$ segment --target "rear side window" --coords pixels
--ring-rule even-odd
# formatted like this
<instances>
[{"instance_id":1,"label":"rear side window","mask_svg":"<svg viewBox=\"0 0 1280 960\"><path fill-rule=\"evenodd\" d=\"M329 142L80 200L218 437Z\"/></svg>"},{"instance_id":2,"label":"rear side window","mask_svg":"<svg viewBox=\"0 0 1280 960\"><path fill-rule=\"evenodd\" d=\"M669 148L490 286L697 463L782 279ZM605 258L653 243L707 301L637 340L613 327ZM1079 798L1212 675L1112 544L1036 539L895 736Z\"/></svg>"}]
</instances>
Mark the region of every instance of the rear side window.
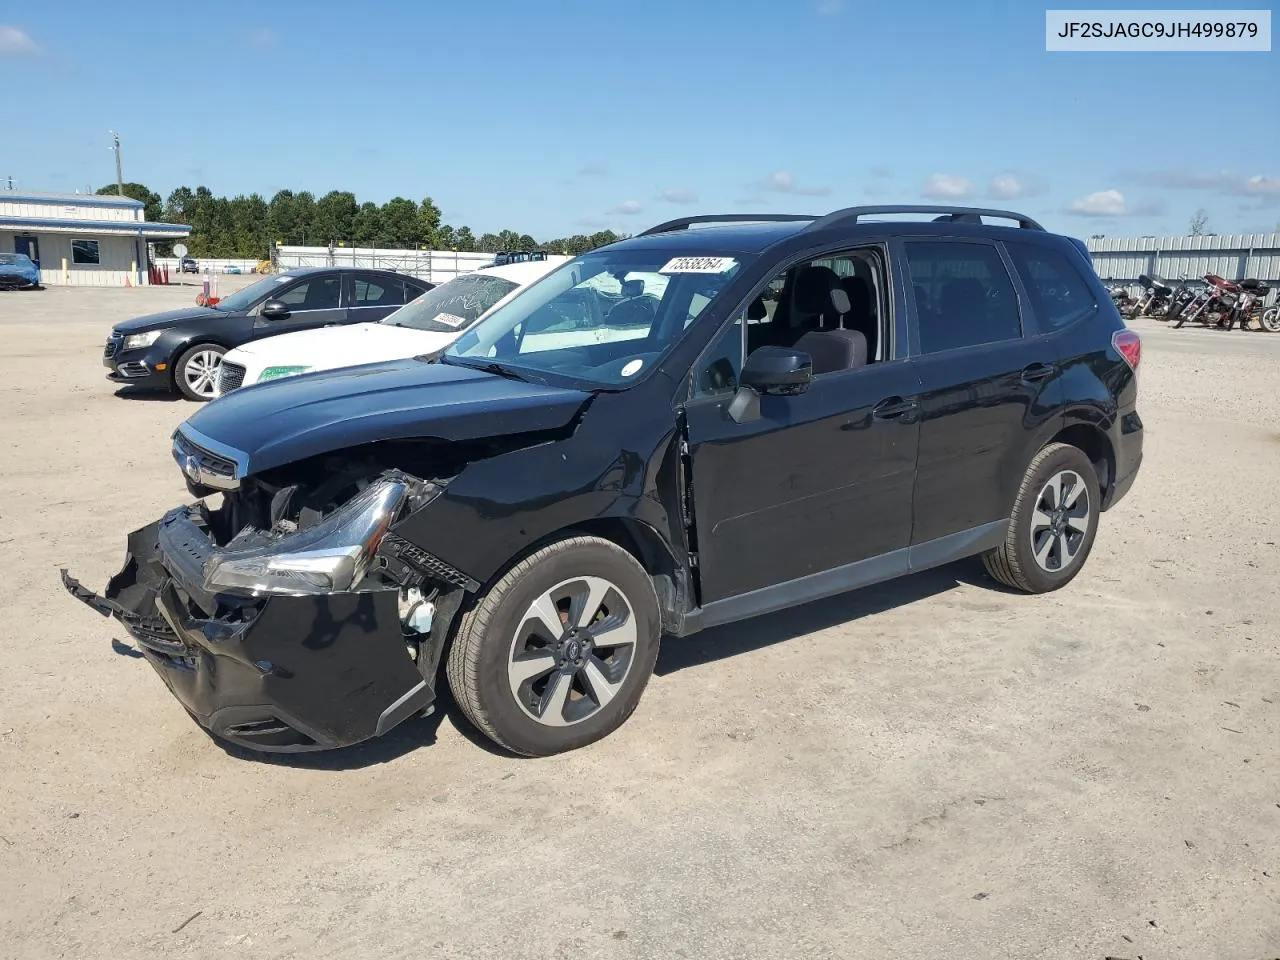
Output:
<instances>
[{"instance_id":1,"label":"rear side window","mask_svg":"<svg viewBox=\"0 0 1280 960\"><path fill-rule=\"evenodd\" d=\"M1063 329L1094 313L1098 306L1092 290L1070 258L1061 251L1036 244L1006 242L1006 248L1025 287L1042 330L1051 331Z\"/></svg>"},{"instance_id":2,"label":"rear side window","mask_svg":"<svg viewBox=\"0 0 1280 960\"><path fill-rule=\"evenodd\" d=\"M1021 338L1022 330L1016 294L1010 277L996 248L991 244L955 241L910 241L905 244L911 281L915 293L921 349L925 354Z\"/></svg>"},{"instance_id":3,"label":"rear side window","mask_svg":"<svg viewBox=\"0 0 1280 960\"><path fill-rule=\"evenodd\" d=\"M367 307L398 306L403 303L403 285L401 281L393 281L375 280L357 277L354 281L354 295L351 307Z\"/></svg>"}]
</instances>

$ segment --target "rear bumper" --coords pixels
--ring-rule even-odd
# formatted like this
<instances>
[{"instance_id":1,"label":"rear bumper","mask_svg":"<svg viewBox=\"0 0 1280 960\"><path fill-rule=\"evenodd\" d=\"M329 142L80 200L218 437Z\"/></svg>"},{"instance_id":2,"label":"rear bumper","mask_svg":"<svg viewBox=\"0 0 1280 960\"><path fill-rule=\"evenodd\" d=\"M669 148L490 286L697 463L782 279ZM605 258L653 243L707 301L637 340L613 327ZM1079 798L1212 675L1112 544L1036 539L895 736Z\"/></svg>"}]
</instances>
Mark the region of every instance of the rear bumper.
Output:
<instances>
[{"instance_id":1,"label":"rear bumper","mask_svg":"<svg viewBox=\"0 0 1280 960\"><path fill-rule=\"evenodd\" d=\"M207 594L198 580L204 557L214 548L194 508L180 508L130 535L125 566L109 583L103 596L92 593L63 571L63 586L98 613L116 618L135 640L154 670L197 722L216 736L255 751L292 753L344 747L380 735L431 705L435 694L410 655L402 632L395 591L254 599Z\"/></svg>"},{"instance_id":2,"label":"rear bumper","mask_svg":"<svg viewBox=\"0 0 1280 960\"><path fill-rule=\"evenodd\" d=\"M1130 490L1135 482L1143 460L1143 448L1144 428L1141 418L1135 410L1121 416L1110 432L1110 439L1115 458L1114 477L1103 499L1103 510L1108 510L1120 501Z\"/></svg>"}]
</instances>

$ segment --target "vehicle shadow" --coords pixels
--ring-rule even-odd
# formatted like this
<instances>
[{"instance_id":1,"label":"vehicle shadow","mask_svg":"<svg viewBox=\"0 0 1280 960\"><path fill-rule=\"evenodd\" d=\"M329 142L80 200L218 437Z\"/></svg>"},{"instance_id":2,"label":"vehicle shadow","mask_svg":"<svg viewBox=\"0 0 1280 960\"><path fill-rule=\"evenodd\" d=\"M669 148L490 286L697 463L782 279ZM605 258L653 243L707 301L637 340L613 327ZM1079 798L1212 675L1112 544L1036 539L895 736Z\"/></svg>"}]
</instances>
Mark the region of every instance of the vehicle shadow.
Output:
<instances>
[{"instance_id":1,"label":"vehicle shadow","mask_svg":"<svg viewBox=\"0 0 1280 960\"><path fill-rule=\"evenodd\" d=\"M970 559L791 609L708 630L686 639L668 639L662 646L654 673L663 676L756 650L919 601L967 585L1000 592L1012 592L986 575L978 561ZM438 731L446 716L456 731L471 744L503 759L527 760L498 746L473 727L453 701L443 669L437 674L435 710L430 716L410 719L380 738L337 750L310 753L282 754L256 753L206 733L228 755L244 760L291 768L339 772L365 768L395 761L405 755L436 743Z\"/></svg>"},{"instance_id":2,"label":"vehicle shadow","mask_svg":"<svg viewBox=\"0 0 1280 960\"><path fill-rule=\"evenodd\" d=\"M764 648L838 625L852 623L867 617L944 593L965 584L1003 592L1007 590L986 575L979 562L970 559L752 619L709 629L684 639L670 639L664 642L655 669L655 675L663 676Z\"/></svg>"},{"instance_id":3,"label":"vehicle shadow","mask_svg":"<svg viewBox=\"0 0 1280 960\"><path fill-rule=\"evenodd\" d=\"M116 390L113 394L118 398L131 400L144 401L176 402L183 399L179 394L167 391L137 387L124 386Z\"/></svg>"}]
</instances>

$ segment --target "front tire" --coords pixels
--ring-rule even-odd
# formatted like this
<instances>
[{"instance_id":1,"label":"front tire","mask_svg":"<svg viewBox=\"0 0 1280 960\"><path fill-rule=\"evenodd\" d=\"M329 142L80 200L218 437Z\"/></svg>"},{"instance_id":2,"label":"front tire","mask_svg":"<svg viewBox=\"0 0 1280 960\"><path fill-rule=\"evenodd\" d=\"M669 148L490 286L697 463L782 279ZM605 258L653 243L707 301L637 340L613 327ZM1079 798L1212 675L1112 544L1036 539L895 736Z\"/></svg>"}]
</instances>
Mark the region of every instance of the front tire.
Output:
<instances>
[{"instance_id":1,"label":"front tire","mask_svg":"<svg viewBox=\"0 0 1280 960\"><path fill-rule=\"evenodd\" d=\"M203 343L191 347L182 353L174 367L174 381L179 391L186 399L198 402L207 402L215 398L218 378L223 355L227 352L225 348L215 344Z\"/></svg>"},{"instance_id":2,"label":"front tire","mask_svg":"<svg viewBox=\"0 0 1280 960\"><path fill-rule=\"evenodd\" d=\"M1280 306L1274 306L1264 310L1259 319L1260 329L1265 332L1280 333Z\"/></svg>"},{"instance_id":3,"label":"front tire","mask_svg":"<svg viewBox=\"0 0 1280 960\"><path fill-rule=\"evenodd\" d=\"M611 734L633 713L653 671L660 643L661 615L651 579L634 557L616 544L597 537L579 536L557 541L534 552L492 585L463 617L448 656L447 675L454 697L469 721L498 745L524 756L547 756L584 746Z\"/></svg>"},{"instance_id":4,"label":"front tire","mask_svg":"<svg viewBox=\"0 0 1280 960\"><path fill-rule=\"evenodd\" d=\"M1053 442L1034 457L1025 474L1014 505L1005 543L983 555L984 567L993 578L1010 588L1033 594L1049 592L1066 586L1081 570L1090 552L1096 536L1101 504L1097 478L1092 463L1077 447Z\"/></svg>"}]
</instances>

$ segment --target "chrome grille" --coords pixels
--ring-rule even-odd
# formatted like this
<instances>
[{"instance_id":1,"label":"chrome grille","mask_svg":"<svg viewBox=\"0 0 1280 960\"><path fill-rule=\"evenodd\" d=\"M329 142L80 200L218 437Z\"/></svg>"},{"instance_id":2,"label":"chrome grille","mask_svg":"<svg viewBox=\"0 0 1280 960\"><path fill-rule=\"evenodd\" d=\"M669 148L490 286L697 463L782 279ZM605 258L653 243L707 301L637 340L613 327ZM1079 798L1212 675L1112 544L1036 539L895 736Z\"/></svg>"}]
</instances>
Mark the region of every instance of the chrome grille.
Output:
<instances>
[{"instance_id":1,"label":"chrome grille","mask_svg":"<svg viewBox=\"0 0 1280 960\"><path fill-rule=\"evenodd\" d=\"M240 478L235 461L215 453L197 444L178 431L173 435L172 448L172 455L182 471L193 482L218 489L229 490L238 488Z\"/></svg>"},{"instance_id":2,"label":"chrome grille","mask_svg":"<svg viewBox=\"0 0 1280 960\"><path fill-rule=\"evenodd\" d=\"M122 376L128 378L139 378L147 376L150 372L146 364L140 361L129 361L118 365L117 372Z\"/></svg>"},{"instance_id":3,"label":"chrome grille","mask_svg":"<svg viewBox=\"0 0 1280 960\"><path fill-rule=\"evenodd\" d=\"M240 365L223 360L221 364L218 385L218 394L223 395L242 387L246 373L246 368Z\"/></svg>"}]
</instances>

